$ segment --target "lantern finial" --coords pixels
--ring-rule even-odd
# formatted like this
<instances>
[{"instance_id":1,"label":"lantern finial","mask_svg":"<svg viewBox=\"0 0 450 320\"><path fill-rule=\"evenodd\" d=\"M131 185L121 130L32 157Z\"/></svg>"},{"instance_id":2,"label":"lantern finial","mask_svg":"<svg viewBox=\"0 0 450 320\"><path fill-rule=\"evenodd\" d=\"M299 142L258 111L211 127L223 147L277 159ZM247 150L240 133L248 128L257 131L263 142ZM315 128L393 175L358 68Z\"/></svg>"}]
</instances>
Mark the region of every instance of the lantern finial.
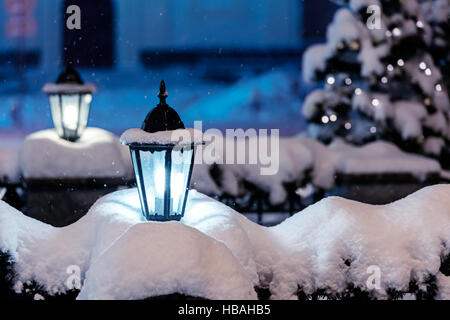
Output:
<instances>
[{"instance_id":1,"label":"lantern finial","mask_svg":"<svg viewBox=\"0 0 450 320\"><path fill-rule=\"evenodd\" d=\"M164 80L160 81L160 91L158 95L160 102L147 116L141 127L144 131L151 133L162 131L167 131L181 129L185 129L184 125L176 111L169 106L166 102L166 98L168 97Z\"/></svg>"},{"instance_id":2,"label":"lantern finial","mask_svg":"<svg viewBox=\"0 0 450 320\"><path fill-rule=\"evenodd\" d=\"M168 94L166 90L166 88L164 80L161 80L160 85L160 91L158 95L159 99L160 97L160 102L159 104L163 106L167 106L166 101L166 97L167 99Z\"/></svg>"},{"instance_id":3,"label":"lantern finial","mask_svg":"<svg viewBox=\"0 0 450 320\"><path fill-rule=\"evenodd\" d=\"M83 84L81 77L77 71L73 68L72 64L68 62L69 63L66 63L65 69L59 76L56 83L59 84L66 84L70 83L75 84Z\"/></svg>"}]
</instances>

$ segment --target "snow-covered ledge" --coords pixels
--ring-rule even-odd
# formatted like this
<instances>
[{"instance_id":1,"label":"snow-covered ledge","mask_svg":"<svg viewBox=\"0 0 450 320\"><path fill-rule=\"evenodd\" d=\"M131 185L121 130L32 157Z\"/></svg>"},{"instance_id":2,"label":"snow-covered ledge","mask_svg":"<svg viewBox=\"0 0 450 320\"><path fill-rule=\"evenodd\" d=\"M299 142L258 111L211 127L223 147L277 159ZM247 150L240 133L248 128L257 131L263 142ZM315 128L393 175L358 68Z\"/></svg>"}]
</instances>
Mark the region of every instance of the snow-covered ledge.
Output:
<instances>
[{"instance_id":1,"label":"snow-covered ledge","mask_svg":"<svg viewBox=\"0 0 450 320\"><path fill-rule=\"evenodd\" d=\"M20 150L19 155L20 169L22 176L26 179L37 179L41 180L60 179L114 178L123 178L127 179L132 178L132 169L130 163L129 149L121 145L118 138L110 132L97 128L86 128L81 138L75 143L61 139L53 129L45 130L33 133L26 138Z\"/></svg>"},{"instance_id":2,"label":"snow-covered ledge","mask_svg":"<svg viewBox=\"0 0 450 320\"><path fill-rule=\"evenodd\" d=\"M350 287L367 293L370 297L383 299L410 292L410 282L418 285L408 297L425 293L435 298L450 299L450 280L447 262L450 250L450 185L436 185L422 190L402 200L383 206L372 206L336 197L327 198L313 205L277 226L268 228L256 225L228 207L195 191L190 191L185 217L181 222L159 223L142 221L138 196L136 189L120 191L101 198L81 220L65 228L54 228L27 217L0 201L0 250L9 252L13 259L14 288L19 293L27 282L34 281L52 294L67 292L68 267L79 266L83 284L78 299L137 299L175 293L214 299L255 299L254 285L269 288L272 299L294 299L319 293L331 297L345 297L346 290ZM373 270L372 265L380 270L380 289L368 289L367 281Z\"/></svg>"}]
</instances>

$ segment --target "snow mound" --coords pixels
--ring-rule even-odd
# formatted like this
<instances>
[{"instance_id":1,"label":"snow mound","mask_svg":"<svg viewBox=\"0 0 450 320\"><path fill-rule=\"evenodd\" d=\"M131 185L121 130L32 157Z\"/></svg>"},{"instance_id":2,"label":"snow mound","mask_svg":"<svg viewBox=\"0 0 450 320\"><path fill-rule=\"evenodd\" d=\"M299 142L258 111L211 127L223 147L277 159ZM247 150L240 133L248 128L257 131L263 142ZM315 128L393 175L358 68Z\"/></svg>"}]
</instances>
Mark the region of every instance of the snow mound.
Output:
<instances>
[{"instance_id":1,"label":"snow mound","mask_svg":"<svg viewBox=\"0 0 450 320\"><path fill-rule=\"evenodd\" d=\"M368 266L376 266L381 272L380 289L372 291L376 298L387 298L387 288L408 292L409 283L413 278L419 286L424 286L429 275L438 275L441 264L441 258L449 255L450 227L450 185L438 185L425 188L406 198L388 205L378 206L368 205L336 197L327 198L307 208L303 212L288 219L272 229L275 236L297 267L277 272L281 280L273 279L278 298L290 298L282 280L290 277L289 283L293 284L297 282L307 293L323 287L330 292L342 292L350 282L356 287L364 289L369 276ZM448 285L438 288L448 293ZM291 286L292 294L295 287Z\"/></svg>"},{"instance_id":2,"label":"snow mound","mask_svg":"<svg viewBox=\"0 0 450 320\"><path fill-rule=\"evenodd\" d=\"M192 296L213 299L248 299L255 298L255 293L243 268L224 244L219 242L192 228L179 223L168 223L164 224L150 223L141 223L133 226L97 259L90 267L86 276L86 281L78 299L143 299L148 297L170 294L175 292Z\"/></svg>"},{"instance_id":3,"label":"snow mound","mask_svg":"<svg viewBox=\"0 0 450 320\"><path fill-rule=\"evenodd\" d=\"M339 158L336 162L336 169L339 173L352 174L381 174L392 173L399 174L404 173L411 174L420 180L424 180L429 173L439 173L441 168L438 162L432 159L417 155L403 152L395 145L391 143L383 141L376 141L360 147L356 147L348 144L339 139L330 144L330 149L339 153Z\"/></svg>"},{"instance_id":4,"label":"snow mound","mask_svg":"<svg viewBox=\"0 0 450 320\"><path fill-rule=\"evenodd\" d=\"M425 290L434 276L437 289L436 298L449 298L449 278L440 272L441 260L450 254L450 185L438 185L425 188L399 201L387 205L375 206L335 197L326 198L274 227L260 227L230 208L195 191L190 191L185 217L180 222L162 223L142 222L137 189L122 190L106 196L98 201L84 218L65 228L54 228L27 217L0 201L0 249L11 253L15 262L16 290L20 292L21 284L34 280L51 293L64 292L68 275L66 271L69 266L77 265L80 269L82 287L78 299L135 299L177 292L214 299L255 299L254 284L269 288L273 299L297 299L299 287L306 296L318 291L331 295L342 293L351 285L371 294L373 298L388 299L391 289L408 294L410 282L415 282L420 290ZM367 282L374 268L380 271L380 288L369 288Z\"/></svg>"},{"instance_id":5,"label":"snow mound","mask_svg":"<svg viewBox=\"0 0 450 320\"><path fill-rule=\"evenodd\" d=\"M203 234L189 226L178 223L149 223L143 222L137 190L131 189L110 194L99 200L84 217L72 225L62 228L56 228L28 217L0 200L0 251L10 253L15 261L15 289L19 294L23 289L23 284L35 282L51 295L69 292L68 280L71 276L70 270L79 270L80 283L84 283L78 299L138 299L160 294L181 293L213 299L256 299L256 294L253 289L253 284L256 280L256 271L245 254L241 253L242 263L221 243L207 235L221 232L231 224L222 219L220 224L211 224L217 214L212 212L208 223L194 219L192 223L200 225L207 231ZM217 203L191 190L189 194L191 204L187 209L187 215L198 216L193 211L198 209L193 203L208 201L210 208L214 208Z\"/></svg>"},{"instance_id":6,"label":"snow mound","mask_svg":"<svg viewBox=\"0 0 450 320\"><path fill-rule=\"evenodd\" d=\"M128 130L123 133L120 139L121 143L125 145L134 144L168 145L189 146L193 144L198 145L203 143L202 132L198 130L190 128L186 129L181 129L157 132L153 133L149 133L141 129L137 128L133 128Z\"/></svg>"},{"instance_id":7,"label":"snow mound","mask_svg":"<svg viewBox=\"0 0 450 320\"><path fill-rule=\"evenodd\" d=\"M20 150L19 155L20 169L24 178L28 179L39 178L89 178L93 177L100 178L127 178L132 176L132 169L130 163L128 148L121 145L117 137L110 132L97 128L86 128L81 138L75 143L59 138L55 130L51 129L40 131L29 135L25 140Z\"/></svg>"}]
</instances>

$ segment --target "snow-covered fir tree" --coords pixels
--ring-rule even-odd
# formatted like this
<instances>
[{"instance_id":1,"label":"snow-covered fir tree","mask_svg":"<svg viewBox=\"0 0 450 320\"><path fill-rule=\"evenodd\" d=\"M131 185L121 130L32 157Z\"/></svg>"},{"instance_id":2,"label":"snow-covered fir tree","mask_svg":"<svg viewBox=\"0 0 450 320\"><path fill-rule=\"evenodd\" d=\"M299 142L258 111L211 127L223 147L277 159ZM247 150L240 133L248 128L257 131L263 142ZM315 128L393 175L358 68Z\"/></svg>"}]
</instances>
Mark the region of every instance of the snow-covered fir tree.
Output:
<instances>
[{"instance_id":1,"label":"snow-covered fir tree","mask_svg":"<svg viewBox=\"0 0 450 320\"><path fill-rule=\"evenodd\" d=\"M313 91L305 99L301 113L309 121L308 132L314 137L326 142L330 141L336 136L340 136L355 144L362 144L375 139L391 140L405 150L419 153L438 158L445 167L450 166L450 106L448 93L449 39L448 35L450 7L450 0L341 0L337 2L343 6L336 13L332 22L328 27L326 43L311 46L305 53L303 60L303 78L309 82L324 82L324 87Z\"/></svg>"},{"instance_id":2,"label":"snow-covered fir tree","mask_svg":"<svg viewBox=\"0 0 450 320\"><path fill-rule=\"evenodd\" d=\"M429 24L432 30L432 40L430 44L431 51L430 52L435 62L440 67L448 92L450 89L450 20L449 14L450 6L450 0L422 0L421 5L425 19Z\"/></svg>"}]
</instances>

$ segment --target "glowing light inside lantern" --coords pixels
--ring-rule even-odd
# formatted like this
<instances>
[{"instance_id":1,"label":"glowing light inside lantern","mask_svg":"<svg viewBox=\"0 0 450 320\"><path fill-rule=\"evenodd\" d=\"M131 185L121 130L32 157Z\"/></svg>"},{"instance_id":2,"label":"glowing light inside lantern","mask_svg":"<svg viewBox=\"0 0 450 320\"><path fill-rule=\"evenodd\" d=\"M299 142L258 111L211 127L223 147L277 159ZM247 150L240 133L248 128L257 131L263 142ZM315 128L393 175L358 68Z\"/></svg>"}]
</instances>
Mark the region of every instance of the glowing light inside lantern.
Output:
<instances>
[{"instance_id":1,"label":"glowing light inside lantern","mask_svg":"<svg viewBox=\"0 0 450 320\"><path fill-rule=\"evenodd\" d=\"M63 113L63 117L62 122L63 120L63 126L70 130L76 130L77 126L79 110L78 106L71 104L67 104L69 105L64 106Z\"/></svg>"}]
</instances>

